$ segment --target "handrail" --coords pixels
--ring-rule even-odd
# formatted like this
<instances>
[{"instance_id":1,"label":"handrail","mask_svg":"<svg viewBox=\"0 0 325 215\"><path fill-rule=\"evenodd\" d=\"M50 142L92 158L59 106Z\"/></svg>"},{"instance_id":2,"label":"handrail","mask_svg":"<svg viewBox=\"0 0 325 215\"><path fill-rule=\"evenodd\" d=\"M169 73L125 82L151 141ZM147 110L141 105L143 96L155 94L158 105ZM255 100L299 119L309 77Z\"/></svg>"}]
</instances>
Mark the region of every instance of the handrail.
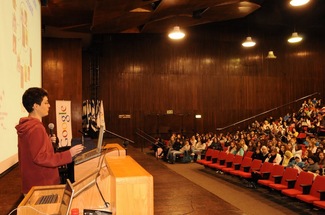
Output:
<instances>
[{"instance_id":1,"label":"handrail","mask_svg":"<svg viewBox=\"0 0 325 215\"><path fill-rule=\"evenodd\" d=\"M154 144L154 141L153 141L149 139L137 132L136 133L136 134L147 141L152 144Z\"/></svg>"},{"instance_id":2,"label":"handrail","mask_svg":"<svg viewBox=\"0 0 325 215\"><path fill-rule=\"evenodd\" d=\"M277 107L266 111L261 113L245 119L232 124L221 128L216 128L217 131L221 131L225 129L229 128L242 123L250 120L260 116L264 115L273 111L284 107L297 102L313 96L314 96L321 93L318 92L315 92L315 93L302 97L293 101Z\"/></svg>"},{"instance_id":3,"label":"handrail","mask_svg":"<svg viewBox=\"0 0 325 215\"><path fill-rule=\"evenodd\" d=\"M148 134L142 130L138 128L137 130L139 131L135 132L137 135L147 141L152 145L154 145L156 140L157 139L153 137ZM142 143L141 148L142 153L143 151L144 145ZM160 140L159 143L162 143Z\"/></svg>"},{"instance_id":4,"label":"handrail","mask_svg":"<svg viewBox=\"0 0 325 215\"><path fill-rule=\"evenodd\" d=\"M158 140L157 139L148 134L142 130L138 128L137 130L140 132L136 132L136 134L146 140L152 144L156 144L154 143ZM163 144L164 144L163 142L159 141L158 142L158 143Z\"/></svg>"}]
</instances>

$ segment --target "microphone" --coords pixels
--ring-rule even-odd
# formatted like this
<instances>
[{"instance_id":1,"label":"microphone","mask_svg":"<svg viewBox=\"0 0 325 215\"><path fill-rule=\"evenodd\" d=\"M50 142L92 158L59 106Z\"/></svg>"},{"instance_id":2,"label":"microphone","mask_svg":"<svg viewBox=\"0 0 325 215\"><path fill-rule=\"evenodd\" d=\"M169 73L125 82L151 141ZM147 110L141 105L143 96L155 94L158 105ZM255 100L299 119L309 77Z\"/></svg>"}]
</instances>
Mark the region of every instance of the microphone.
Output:
<instances>
[{"instance_id":1,"label":"microphone","mask_svg":"<svg viewBox=\"0 0 325 215\"><path fill-rule=\"evenodd\" d=\"M53 123L49 123L49 125L48 125L50 130L50 134L52 138L54 134L54 132L53 134L54 124ZM53 141L51 142L56 143L56 141Z\"/></svg>"},{"instance_id":2,"label":"microphone","mask_svg":"<svg viewBox=\"0 0 325 215\"><path fill-rule=\"evenodd\" d=\"M54 133L53 132L54 127L55 127L53 123L49 123L48 126L51 138L52 136L53 138ZM58 143L57 145L56 141L52 141L52 144L55 151L58 149Z\"/></svg>"},{"instance_id":3,"label":"microphone","mask_svg":"<svg viewBox=\"0 0 325 215\"><path fill-rule=\"evenodd\" d=\"M51 136L53 136L53 131L54 127L55 127L53 123L49 123L48 125L49 131Z\"/></svg>"}]
</instances>

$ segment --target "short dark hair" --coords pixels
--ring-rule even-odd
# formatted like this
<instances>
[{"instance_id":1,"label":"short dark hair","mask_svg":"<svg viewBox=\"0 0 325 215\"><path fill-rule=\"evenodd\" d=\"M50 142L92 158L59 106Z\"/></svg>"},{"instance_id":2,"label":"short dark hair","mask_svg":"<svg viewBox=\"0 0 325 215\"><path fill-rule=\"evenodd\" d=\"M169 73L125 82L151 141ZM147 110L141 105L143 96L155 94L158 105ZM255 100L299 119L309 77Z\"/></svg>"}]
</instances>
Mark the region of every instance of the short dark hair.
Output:
<instances>
[{"instance_id":1,"label":"short dark hair","mask_svg":"<svg viewBox=\"0 0 325 215\"><path fill-rule=\"evenodd\" d=\"M41 101L42 103L44 96L48 97L48 94L46 90L42 88L34 87L33 87L26 90L22 97L22 101L23 105L29 114L30 113L33 111L33 106L35 103L39 105L41 105Z\"/></svg>"}]
</instances>

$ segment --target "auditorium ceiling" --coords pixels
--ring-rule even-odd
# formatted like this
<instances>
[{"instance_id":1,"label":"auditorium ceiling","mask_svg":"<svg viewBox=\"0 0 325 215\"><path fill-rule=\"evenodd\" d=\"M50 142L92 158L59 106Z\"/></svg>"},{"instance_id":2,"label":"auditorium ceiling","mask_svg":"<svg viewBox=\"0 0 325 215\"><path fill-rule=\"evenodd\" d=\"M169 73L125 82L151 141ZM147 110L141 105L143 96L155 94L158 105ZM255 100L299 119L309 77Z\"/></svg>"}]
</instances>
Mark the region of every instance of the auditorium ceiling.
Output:
<instances>
[{"instance_id":1,"label":"auditorium ceiling","mask_svg":"<svg viewBox=\"0 0 325 215\"><path fill-rule=\"evenodd\" d=\"M130 33L163 33L168 31L177 25L185 29L194 28L198 26L208 26L213 23L220 23L232 20L237 22L239 26L242 20L245 26L263 28L267 30L282 27L294 29L306 28L323 31L324 28L325 0L311 0L308 6L301 8L294 8L289 5L289 0L248 0L244 1L240 0L41 0L42 5L41 9L42 15L42 32L45 37L54 34L60 35L75 34L91 34Z\"/></svg>"}]
</instances>

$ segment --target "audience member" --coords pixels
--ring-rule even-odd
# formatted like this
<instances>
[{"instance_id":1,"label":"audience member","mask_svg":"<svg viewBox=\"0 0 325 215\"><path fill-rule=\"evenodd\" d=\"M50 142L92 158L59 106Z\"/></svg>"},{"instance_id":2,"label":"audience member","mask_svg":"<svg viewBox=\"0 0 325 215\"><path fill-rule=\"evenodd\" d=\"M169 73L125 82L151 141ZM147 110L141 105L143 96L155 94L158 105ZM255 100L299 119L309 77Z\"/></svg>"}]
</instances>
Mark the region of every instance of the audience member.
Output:
<instances>
[{"instance_id":1,"label":"audience member","mask_svg":"<svg viewBox=\"0 0 325 215\"><path fill-rule=\"evenodd\" d=\"M288 149L285 153L281 162L281 165L286 167L287 166L288 166L291 161L294 160L293 154L292 154Z\"/></svg>"},{"instance_id":2,"label":"audience member","mask_svg":"<svg viewBox=\"0 0 325 215\"><path fill-rule=\"evenodd\" d=\"M191 147L188 140L185 140L185 142L183 146L178 150L175 149L170 151L168 158L168 162L174 164L176 160L176 156L182 154L186 151L190 151L191 149ZM176 141L175 143L177 143Z\"/></svg>"},{"instance_id":3,"label":"audience member","mask_svg":"<svg viewBox=\"0 0 325 215\"><path fill-rule=\"evenodd\" d=\"M313 155L309 157L308 160L307 164L304 165L302 169L305 171L309 171L315 173L319 170L318 160L317 156Z\"/></svg>"},{"instance_id":4,"label":"audience member","mask_svg":"<svg viewBox=\"0 0 325 215\"><path fill-rule=\"evenodd\" d=\"M197 156L196 160L201 160L201 157L202 153L206 148L206 144L201 142L201 139L198 135L196 144L191 146L191 150L193 154L191 155Z\"/></svg>"},{"instance_id":5,"label":"audience member","mask_svg":"<svg viewBox=\"0 0 325 215\"><path fill-rule=\"evenodd\" d=\"M282 160L281 156L278 152L276 147L272 147L274 148L271 148L271 151L265 161L266 162L268 162L279 165Z\"/></svg>"}]
</instances>

